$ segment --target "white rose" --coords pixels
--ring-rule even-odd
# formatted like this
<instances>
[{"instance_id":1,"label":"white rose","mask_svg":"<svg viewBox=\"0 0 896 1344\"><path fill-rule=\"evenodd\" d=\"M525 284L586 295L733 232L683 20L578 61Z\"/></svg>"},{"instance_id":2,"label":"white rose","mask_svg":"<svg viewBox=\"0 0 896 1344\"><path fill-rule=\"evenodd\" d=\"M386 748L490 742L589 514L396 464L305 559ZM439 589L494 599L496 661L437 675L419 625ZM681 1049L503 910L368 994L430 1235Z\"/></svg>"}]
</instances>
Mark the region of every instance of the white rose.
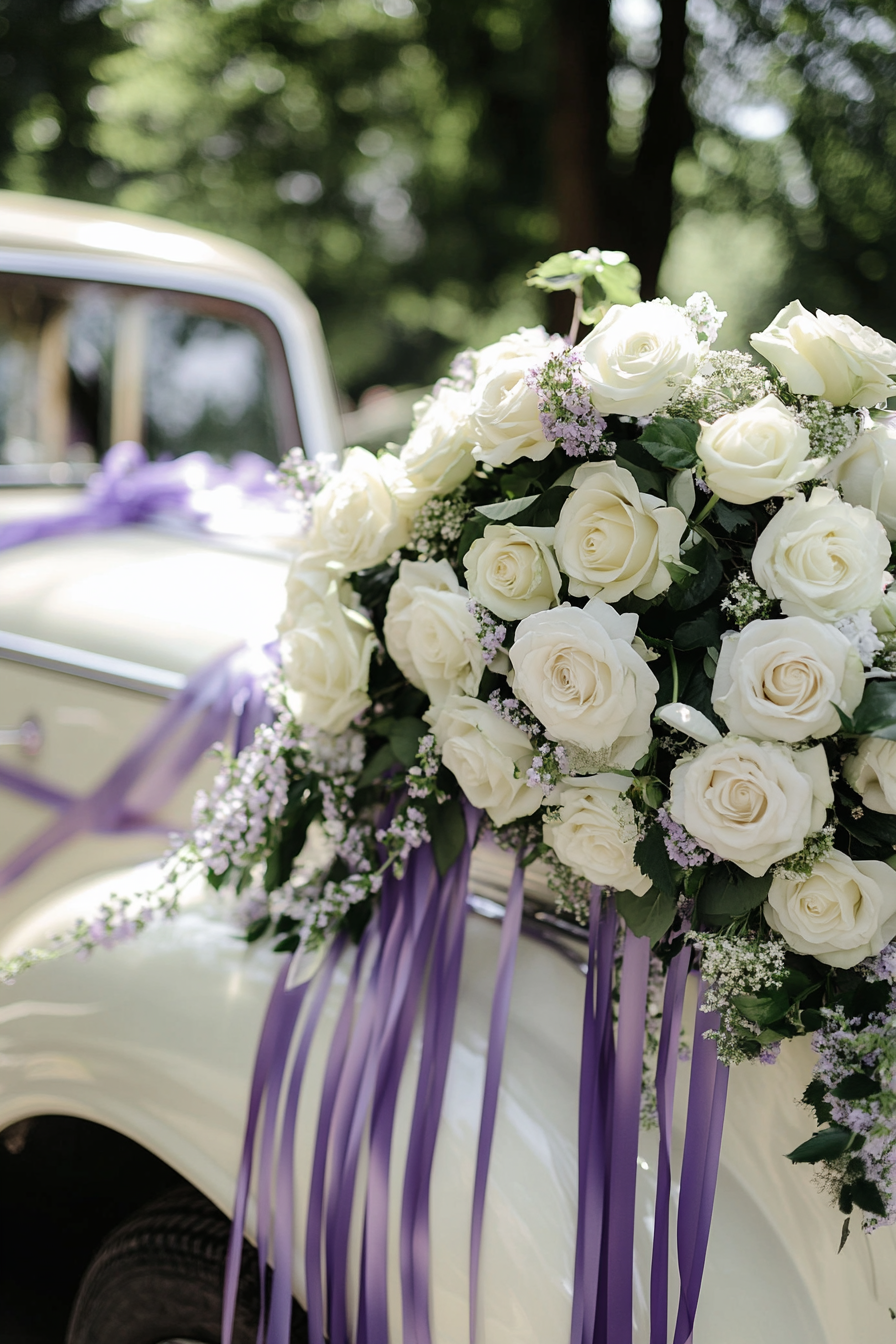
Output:
<instances>
[{"instance_id":1,"label":"white rose","mask_svg":"<svg viewBox=\"0 0 896 1344\"><path fill-rule=\"evenodd\" d=\"M816 487L807 501L801 494L785 503L760 535L753 552L752 567L757 583L771 596L779 599L785 615L807 615L830 623L860 609L873 610L881 600L885 570L890 558L890 546L883 527L869 510L845 503L828 487Z\"/></svg>"},{"instance_id":2,"label":"white rose","mask_svg":"<svg viewBox=\"0 0 896 1344\"><path fill-rule=\"evenodd\" d=\"M799 879L777 876L772 880L764 910L767 922L793 950L835 967L848 968L881 951L896 933L896 873L887 863L871 860L855 861L837 850L817 864L809 878Z\"/></svg>"},{"instance_id":3,"label":"white rose","mask_svg":"<svg viewBox=\"0 0 896 1344\"><path fill-rule=\"evenodd\" d=\"M732 735L675 766L671 773L670 815L706 847L755 876L762 876L772 864L802 848L807 835L823 828L827 809L834 799L823 746L797 752L787 746L768 742L760 743Z\"/></svg>"},{"instance_id":4,"label":"white rose","mask_svg":"<svg viewBox=\"0 0 896 1344\"><path fill-rule=\"evenodd\" d=\"M889 421L876 423L856 438L850 448L836 458L833 465L826 474L843 491L843 496L849 503L870 509L885 528L889 541L896 541L896 424Z\"/></svg>"},{"instance_id":5,"label":"white rose","mask_svg":"<svg viewBox=\"0 0 896 1344\"><path fill-rule=\"evenodd\" d=\"M428 499L449 493L466 480L474 468L470 395L448 387L441 387L436 397L427 397L415 406L416 420L415 426L399 455L410 489L409 503L414 510L419 509ZM408 491L404 487L399 493L404 504Z\"/></svg>"},{"instance_id":6,"label":"white rose","mask_svg":"<svg viewBox=\"0 0 896 1344\"><path fill-rule=\"evenodd\" d=\"M870 736L860 738L856 753L847 758L843 766L844 778L862 799L863 805L874 811L896 816L896 741Z\"/></svg>"},{"instance_id":7,"label":"white rose","mask_svg":"<svg viewBox=\"0 0 896 1344\"><path fill-rule=\"evenodd\" d=\"M303 603L295 627L285 633L280 642L283 670L287 685L288 704L297 721L336 734L345 730L354 718L370 704L367 689L370 659L377 642L373 627L367 617L340 604L338 583L334 579L322 601Z\"/></svg>"},{"instance_id":8,"label":"white rose","mask_svg":"<svg viewBox=\"0 0 896 1344\"><path fill-rule=\"evenodd\" d=\"M862 698L865 684L863 663L850 641L838 629L806 617L793 617L749 623L740 634L724 636L712 690L713 709L735 734L793 743L809 737L824 737L840 730L840 721L834 705L850 715Z\"/></svg>"},{"instance_id":9,"label":"white rose","mask_svg":"<svg viewBox=\"0 0 896 1344\"><path fill-rule=\"evenodd\" d=\"M634 862L634 851L638 833L631 801L617 792L601 786L601 776L581 778L561 787L556 803L559 809L559 819L544 823L543 836L564 864L594 884L629 891L640 897L650 889L651 881Z\"/></svg>"},{"instance_id":10,"label":"white rose","mask_svg":"<svg viewBox=\"0 0 896 1344\"><path fill-rule=\"evenodd\" d=\"M846 315L829 315L819 309L814 317L799 301L794 301L779 312L769 327L751 337L751 345L772 363L795 393L823 397L835 405L871 406L887 399L896 388L888 376L896 372L896 344Z\"/></svg>"},{"instance_id":11,"label":"white rose","mask_svg":"<svg viewBox=\"0 0 896 1344\"><path fill-rule=\"evenodd\" d=\"M563 337L549 334L543 326L531 328L522 328L475 352L473 356L476 377L493 370L503 361L525 359L529 367L543 362L547 355L564 347Z\"/></svg>"},{"instance_id":12,"label":"white rose","mask_svg":"<svg viewBox=\"0 0 896 1344\"><path fill-rule=\"evenodd\" d=\"M889 586L880 596L879 603L871 614L871 621L877 634L883 633L888 634L896 632L896 593L893 586Z\"/></svg>"},{"instance_id":13,"label":"white rose","mask_svg":"<svg viewBox=\"0 0 896 1344\"><path fill-rule=\"evenodd\" d=\"M574 596L599 596L607 602L614 602L631 593L648 600L666 591L672 581L666 564L679 559L681 538L688 521L677 508L666 506L661 499L640 491L631 473L611 462L585 464L573 475L573 492L563 504L555 529L555 548L559 565L570 578L569 592Z\"/></svg>"},{"instance_id":14,"label":"white rose","mask_svg":"<svg viewBox=\"0 0 896 1344\"><path fill-rule=\"evenodd\" d=\"M297 625L307 604L324 600L332 583L336 581L339 600L344 606L357 607L358 598L345 578L343 566L336 562L323 562L317 557L300 554L291 562L286 581L286 607L277 627L280 634L285 634Z\"/></svg>"},{"instance_id":15,"label":"white rose","mask_svg":"<svg viewBox=\"0 0 896 1344\"><path fill-rule=\"evenodd\" d=\"M630 769L650 742L650 721L656 701L657 679L632 644L638 624L635 614L621 615L600 599L593 599L582 609L566 605L528 617L519 624L510 654L513 692L530 708L552 737L597 752L607 752L607 763L613 762Z\"/></svg>"},{"instance_id":16,"label":"white rose","mask_svg":"<svg viewBox=\"0 0 896 1344\"><path fill-rule=\"evenodd\" d=\"M388 598L384 623L384 637L389 654L405 677L435 704L441 703L447 696L462 693L475 696L481 679L484 663L474 620L468 609L469 594L461 586L447 560L418 562L403 560Z\"/></svg>"},{"instance_id":17,"label":"white rose","mask_svg":"<svg viewBox=\"0 0 896 1344\"><path fill-rule=\"evenodd\" d=\"M704 424L696 445L696 451L704 465L706 483L715 494L732 503L742 505L760 502L773 496L791 493L797 484L819 474L828 459L807 459L810 448L810 435L776 396L770 394L752 405L722 416L711 424Z\"/></svg>"},{"instance_id":18,"label":"white rose","mask_svg":"<svg viewBox=\"0 0 896 1344\"><path fill-rule=\"evenodd\" d=\"M554 534L553 528L522 527L506 524L487 526L482 538L475 540L464 558L465 574L470 592L475 599L500 618L514 621L557 605L562 579L550 548Z\"/></svg>"},{"instance_id":19,"label":"white rose","mask_svg":"<svg viewBox=\"0 0 896 1344\"><path fill-rule=\"evenodd\" d=\"M497 826L502 826L536 811L543 802L542 790L528 786L526 773L534 759L530 741L523 732L497 715L487 704L468 696L449 696L441 708L427 711L426 719L431 723L445 765L453 773L465 795L474 806L484 809Z\"/></svg>"},{"instance_id":20,"label":"white rose","mask_svg":"<svg viewBox=\"0 0 896 1344\"><path fill-rule=\"evenodd\" d=\"M378 459L364 449L355 447L348 450L338 473L329 480L314 500L311 530L303 540L304 555L338 561L350 572L379 564L407 541L409 533L407 520L401 511L396 494L405 475L397 459L386 453Z\"/></svg>"},{"instance_id":21,"label":"white rose","mask_svg":"<svg viewBox=\"0 0 896 1344\"><path fill-rule=\"evenodd\" d=\"M506 465L523 458L542 460L550 454L555 445L544 437L540 418L537 392L527 378L534 366L542 361L530 356L500 359L479 376L472 390L475 444L473 455L477 459L495 466Z\"/></svg>"},{"instance_id":22,"label":"white rose","mask_svg":"<svg viewBox=\"0 0 896 1344\"><path fill-rule=\"evenodd\" d=\"M694 324L677 308L659 299L630 306L613 305L602 319L577 347L582 359L580 372L589 385L594 406L600 414L623 414L637 416L652 414L671 400L675 386L695 372L701 356Z\"/></svg>"}]
</instances>

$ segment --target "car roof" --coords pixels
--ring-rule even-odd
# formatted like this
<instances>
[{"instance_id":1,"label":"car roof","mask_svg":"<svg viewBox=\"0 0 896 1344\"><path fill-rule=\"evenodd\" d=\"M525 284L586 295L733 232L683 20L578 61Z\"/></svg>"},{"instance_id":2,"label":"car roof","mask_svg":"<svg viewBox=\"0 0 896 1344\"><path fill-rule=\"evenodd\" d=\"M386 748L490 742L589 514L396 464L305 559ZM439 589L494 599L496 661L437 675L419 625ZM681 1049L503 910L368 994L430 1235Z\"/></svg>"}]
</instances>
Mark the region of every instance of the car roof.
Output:
<instances>
[{"instance_id":1,"label":"car roof","mask_svg":"<svg viewBox=\"0 0 896 1344\"><path fill-rule=\"evenodd\" d=\"M0 190L0 247L156 262L219 274L267 285L294 287L294 283L281 267L252 248L216 234L175 223L170 220L82 202Z\"/></svg>"}]
</instances>

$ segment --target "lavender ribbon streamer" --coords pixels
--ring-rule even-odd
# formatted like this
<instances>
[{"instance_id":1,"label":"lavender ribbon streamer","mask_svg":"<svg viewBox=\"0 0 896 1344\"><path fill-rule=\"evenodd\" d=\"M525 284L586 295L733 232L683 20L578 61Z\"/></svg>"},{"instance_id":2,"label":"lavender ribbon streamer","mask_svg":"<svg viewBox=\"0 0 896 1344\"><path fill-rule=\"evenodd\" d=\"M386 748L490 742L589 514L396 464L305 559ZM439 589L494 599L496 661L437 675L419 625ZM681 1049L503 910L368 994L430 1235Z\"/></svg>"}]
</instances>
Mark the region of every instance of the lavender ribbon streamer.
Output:
<instances>
[{"instance_id":1,"label":"lavender ribbon streamer","mask_svg":"<svg viewBox=\"0 0 896 1344\"><path fill-rule=\"evenodd\" d=\"M715 1043L704 1038L704 1030L718 1029L718 1014L701 1014L704 989L702 982L695 1017L695 1026L678 1221L678 1254L681 1288L673 1344L690 1344L692 1337L709 1236L718 1170L727 1091L728 1069L718 1061Z\"/></svg>"},{"instance_id":2,"label":"lavender ribbon streamer","mask_svg":"<svg viewBox=\"0 0 896 1344\"><path fill-rule=\"evenodd\" d=\"M484 1091L474 1183L471 1226L470 1255L469 1306L470 1344L475 1344L481 1243L487 1179L496 1115L500 1080L509 1014L511 989L523 909L524 871L518 860L510 887L502 928L495 988L492 1003Z\"/></svg>"},{"instance_id":3,"label":"lavender ribbon streamer","mask_svg":"<svg viewBox=\"0 0 896 1344\"><path fill-rule=\"evenodd\" d=\"M170 700L136 744L101 784L85 797L73 798L35 784L24 773L1 767L0 783L33 800L59 807L60 815L41 833L5 862L0 871L0 892L57 847L81 832L110 834L137 830L168 831L151 816L167 801L207 750L226 735L230 720L237 718L237 745L251 739L257 725L271 719L250 651L242 646L218 658L194 675L174 699ZM194 721L185 737L183 731Z\"/></svg>"},{"instance_id":4,"label":"lavender ribbon streamer","mask_svg":"<svg viewBox=\"0 0 896 1344\"><path fill-rule=\"evenodd\" d=\"M588 970L583 1028L579 1112L579 1202L571 1338L572 1344L594 1344L604 1244L604 1210L614 1089L613 1082L615 1054L612 1013L613 975L617 917L612 895L601 911L602 889L592 887Z\"/></svg>"},{"instance_id":5,"label":"lavender ribbon streamer","mask_svg":"<svg viewBox=\"0 0 896 1344\"><path fill-rule=\"evenodd\" d=\"M246 498L278 499L278 489L268 481L272 463L250 452L236 454L229 466L218 465L207 453L194 452L172 460L150 462L143 446L125 440L111 447L103 459L102 469L89 478L80 508L61 515L16 520L0 526L0 551L43 539L86 533L145 521L163 514L199 527L209 512L208 503L199 496L222 486L236 487Z\"/></svg>"},{"instance_id":6,"label":"lavender ribbon streamer","mask_svg":"<svg viewBox=\"0 0 896 1344\"><path fill-rule=\"evenodd\" d=\"M656 1086L659 1144L650 1293L650 1344L666 1344L668 1335L668 1287L669 1213L671 1186L671 1149L673 1104L683 1004L691 953L686 945L672 960L667 973L656 1074Z\"/></svg>"},{"instance_id":7,"label":"lavender ribbon streamer","mask_svg":"<svg viewBox=\"0 0 896 1344\"><path fill-rule=\"evenodd\" d=\"M440 908L424 1018L420 1067L406 1161L400 1228L400 1259L404 1344L431 1344L429 1317L429 1200L432 1166L451 1049L456 1012L466 924L466 902L471 854L482 813L468 805L465 809L467 845L440 888Z\"/></svg>"},{"instance_id":8,"label":"lavender ribbon streamer","mask_svg":"<svg viewBox=\"0 0 896 1344\"><path fill-rule=\"evenodd\" d=\"M609 1344L626 1344L632 1337L633 1290L632 1286L637 1163L650 941L628 929L625 936L619 1004L607 1210L607 1223L613 1234L605 1239L606 1261L605 1330L598 1329L598 1338Z\"/></svg>"}]
</instances>

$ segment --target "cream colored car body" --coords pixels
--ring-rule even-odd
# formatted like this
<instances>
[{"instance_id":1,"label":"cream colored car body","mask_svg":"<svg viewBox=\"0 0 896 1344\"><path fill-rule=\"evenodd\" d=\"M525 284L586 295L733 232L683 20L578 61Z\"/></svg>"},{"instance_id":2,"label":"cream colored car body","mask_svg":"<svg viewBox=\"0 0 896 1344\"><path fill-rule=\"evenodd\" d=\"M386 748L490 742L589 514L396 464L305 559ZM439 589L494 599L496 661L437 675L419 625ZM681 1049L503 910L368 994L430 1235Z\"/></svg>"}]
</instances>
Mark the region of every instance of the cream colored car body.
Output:
<instances>
[{"instance_id":1,"label":"cream colored car body","mask_svg":"<svg viewBox=\"0 0 896 1344\"><path fill-rule=\"evenodd\" d=\"M76 1116L118 1131L158 1157L228 1212L232 1203L254 1048L278 959L266 945L246 946L237 936L218 897L201 887L191 890L184 915L111 952L39 966L0 994L0 1129L34 1116ZM212 541L177 537L146 527L37 543L0 555L0 715L38 714L46 736L42 754L16 763L55 785L82 792L106 773L184 677L242 638L263 639L280 609L285 560ZM732 1076L717 1203L695 1340L700 1344L882 1344L894 1336L890 1307L896 1308L896 1239L891 1231L852 1236L838 1257L839 1220L803 1170L782 1157L808 1134L811 1119L794 1104L811 1072L811 1051L804 1041L785 1051L775 1068L744 1067ZM479 1312L482 1344L561 1344L568 1338L575 1238L578 1055L584 984L581 943L524 937L520 945L489 1186ZM56 207L22 206L21 236L9 252L9 268L34 266L36 253L66 274L138 274L142 283L253 290L276 321L300 326L308 314L277 271L232 246L155 220L134 222L83 207L60 208L69 242L47 223ZM431 1206L433 1326L436 1344L461 1344L466 1339L469 1217L498 920L470 913L457 1024L435 1164ZM139 892L152 882L153 837L83 837L51 856L0 898L0 952L10 954L88 915L111 893ZM349 964L346 956L330 996L310 1061L300 1115L296 1193L301 1225L325 1052ZM645 1315L656 1141L642 1133L636 1235L636 1340L647 1341ZM300 424L317 451L337 446L333 407L320 358L295 386ZM0 793L0 859L46 823L50 813ZM420 1036L412 1045L397 1118L392 1178L399 1182ZM392 1341L401 1340L394 1218L391 1267ZM195 777L174 801L168 819L184 823ZM688 1069L681 1065L676 1122L680 1148ZM305 1296L301 1237L293 1277L297 1297ZM477 889L494 899L501 889L485 876ZM496 917L500 906L479 901L479 910Z\"/></svg>"}]
</instances>

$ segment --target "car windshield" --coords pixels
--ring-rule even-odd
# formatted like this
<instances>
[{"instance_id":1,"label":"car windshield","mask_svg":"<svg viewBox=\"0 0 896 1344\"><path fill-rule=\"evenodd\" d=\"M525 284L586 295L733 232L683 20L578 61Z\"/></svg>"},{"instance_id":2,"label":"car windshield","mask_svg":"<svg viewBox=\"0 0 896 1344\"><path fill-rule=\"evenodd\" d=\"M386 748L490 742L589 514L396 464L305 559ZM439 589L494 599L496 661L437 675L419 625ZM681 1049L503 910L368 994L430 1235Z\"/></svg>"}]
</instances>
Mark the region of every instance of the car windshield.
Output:
<instances>
[{"instance_id":1,"label":"car windshield","mask_svg":"<svg viewBox=\"0 0 896 1344\"><path fill-rule=\"evenodd\" d=\"M285 354L273 324L253 309L218 299L102 284L0 274L0 470L0 479L68 479L100 460L111 444L125 440L141 441L152 459L203 449L224 462L245 449L275 461L299 439Z\"/></svg>"}]
</instances>

